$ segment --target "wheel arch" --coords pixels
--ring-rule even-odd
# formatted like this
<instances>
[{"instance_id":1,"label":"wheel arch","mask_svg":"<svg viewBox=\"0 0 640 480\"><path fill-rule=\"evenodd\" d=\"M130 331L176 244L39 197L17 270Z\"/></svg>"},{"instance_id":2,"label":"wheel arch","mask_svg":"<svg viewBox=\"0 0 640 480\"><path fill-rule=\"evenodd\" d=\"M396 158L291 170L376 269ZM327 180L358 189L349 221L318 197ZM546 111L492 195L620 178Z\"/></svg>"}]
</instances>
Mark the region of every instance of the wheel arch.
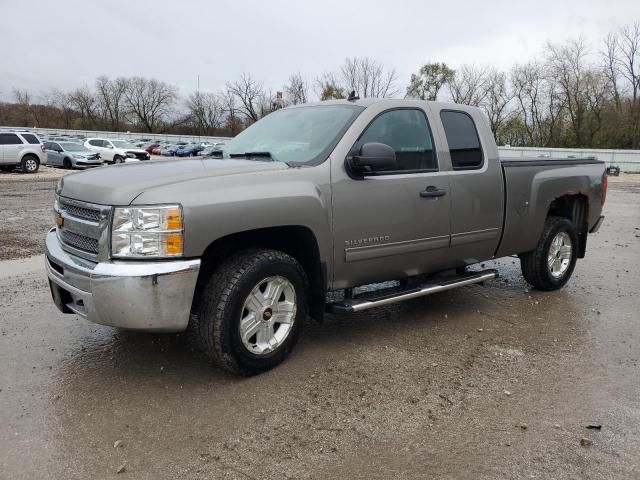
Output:
<instances>
[{"instance_id":1,"label":"wheel arch","mask_svg":"<svg viewBox=\"0 0 640 480\"><path fill-rule=\"evenodd\" d=\"M192 311L197 307L200 300L200 293L208 277L228 258L238 252L253 248L266 248L281 251L295 258L301 265L307 275L310 287L309 298L309 312L311 317L318 321L322 321L324 310L327 280L327 274L326 265L321 260L318 242L312 230L305 226L295 225L288 225L248 230L227 235L215 240L208 245L201 258L201 267L194 297Z\"/></svg>"},{"instance_id":2,"label":"wheel arch","mask_svg":"<svg viewBox=\"0 0 640 480\"><path fill-rule=\"evenodd\" d=\"M547 217L554 216L566 218L574 224L578 238L578 258L584 258L586 251L586 246L588 234L589 200L587 195L579 194L568 194L557 197L551 202L547 213Z\"/></svg>"}]
</instances>

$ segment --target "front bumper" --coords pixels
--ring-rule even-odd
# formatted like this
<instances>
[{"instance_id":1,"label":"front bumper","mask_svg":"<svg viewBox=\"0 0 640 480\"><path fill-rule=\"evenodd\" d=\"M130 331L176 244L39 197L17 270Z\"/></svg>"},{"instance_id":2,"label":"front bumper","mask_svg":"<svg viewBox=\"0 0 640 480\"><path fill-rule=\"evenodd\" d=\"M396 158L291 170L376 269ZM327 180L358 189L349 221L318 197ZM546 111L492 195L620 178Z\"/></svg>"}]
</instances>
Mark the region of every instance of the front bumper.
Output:
<instances>
[{"instance_id":1,"label":"front bumper","mask_svg":"<svg viewBox=\"0 0 640 480\"><path fill-rule=\"evenodd\" d=\"M200 266L200 259L173 261L121 261L93 263L63 251L54 228L46 235L46 248L45 265L54 302L63 313L75 313L92 322L121 328L162 332L176 332L186 330Z\"/></svg>"}]
</instances>

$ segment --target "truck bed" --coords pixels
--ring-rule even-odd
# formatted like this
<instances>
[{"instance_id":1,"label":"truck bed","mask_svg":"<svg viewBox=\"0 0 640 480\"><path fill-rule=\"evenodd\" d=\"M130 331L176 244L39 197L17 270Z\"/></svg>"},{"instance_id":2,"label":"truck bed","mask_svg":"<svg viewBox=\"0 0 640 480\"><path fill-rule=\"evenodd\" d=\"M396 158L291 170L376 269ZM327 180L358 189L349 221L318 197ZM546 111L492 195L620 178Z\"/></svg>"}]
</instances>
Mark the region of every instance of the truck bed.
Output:
<instances>
[{"instance_id":1,"label":"truck bed","mask_svg":"<svg viewBox=\"0 0 640 480\"><path fill-rule=\"evenodd\" d=\"M602 198L603 178L605 174L605 163L596 159L521 157L523 158L501 158L505 196L505 212L503 234L496 255L498 257L526 252L534 249L542 232L546 216L552 202L559 197L581 195L588 202L587 217L588 230L592 228L598 221L602 207Z\"/></svg>"}]
</instances>

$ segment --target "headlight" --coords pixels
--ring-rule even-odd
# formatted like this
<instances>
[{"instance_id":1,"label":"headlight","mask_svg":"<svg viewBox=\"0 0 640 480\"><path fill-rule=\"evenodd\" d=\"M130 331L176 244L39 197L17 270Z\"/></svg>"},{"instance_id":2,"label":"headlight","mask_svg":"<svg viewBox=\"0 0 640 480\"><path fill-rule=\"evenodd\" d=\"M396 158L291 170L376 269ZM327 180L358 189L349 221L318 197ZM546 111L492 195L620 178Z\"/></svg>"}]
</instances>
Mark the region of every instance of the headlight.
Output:
<instances>
[{"instance_id":1,"label":"headlight","mask_svg":"<svg viewBox=\"0 0 640 480\"><path fill-rule=\"evenodd\" d=\"M112 256L118 258L126 258L155 257L160 258L182 256L183 252L183 220L182 209L180 205L136 207L115 208L112 221L111 244Z\"/></svg>"},{"instance_id":2,"label":"headlight","mask_svg":"<svg viewBox=\"0 0 640 480\"><path fill-rule=\"evenodd\" d=\"M130 158L134 158L136 157L135 154L128 152L124 155L126 155L126 157Z\"/></svg>"},{"instance_id":3,"label":"headlight","mask_svg":"<svg viewBox=\"0 0 640 480\"><path fill-rule=\"evenodd\" d=\"M77 154L73 154L72 156L77 159L84 159L86 158L82 155Z\"/></svg>"},{"instance_id":4,"label":"headlight","mask_svg":"<svg viewBox=\"0 0 640 480\"><path fill-rule=\"evenodd\" d=\"M62 192L64 182L64 178L60 178L57 183L56 186L55 190L55 194L60 195Z\"/></svg>"}]
</instances>

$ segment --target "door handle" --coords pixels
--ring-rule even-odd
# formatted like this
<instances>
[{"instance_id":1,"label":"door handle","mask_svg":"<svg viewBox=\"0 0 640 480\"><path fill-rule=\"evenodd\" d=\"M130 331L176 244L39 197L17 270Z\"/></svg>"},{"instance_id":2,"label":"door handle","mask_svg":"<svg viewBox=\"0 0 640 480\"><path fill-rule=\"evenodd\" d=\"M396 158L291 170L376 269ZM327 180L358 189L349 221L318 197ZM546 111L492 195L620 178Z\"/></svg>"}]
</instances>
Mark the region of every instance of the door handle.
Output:
<instances>
[{"instance_id":1,"label":"door handle","mask_svg":"<svg viewBox=\"0 0 640 480\"><path fill-rule=\"evenodd\" d=\"M420 197L425 198L434 198L441 197L445 195L446 195L446 190L440 190L438 189L434 186L428 186L425 190L420 192Z\"/></svg>"}]
</instances>

